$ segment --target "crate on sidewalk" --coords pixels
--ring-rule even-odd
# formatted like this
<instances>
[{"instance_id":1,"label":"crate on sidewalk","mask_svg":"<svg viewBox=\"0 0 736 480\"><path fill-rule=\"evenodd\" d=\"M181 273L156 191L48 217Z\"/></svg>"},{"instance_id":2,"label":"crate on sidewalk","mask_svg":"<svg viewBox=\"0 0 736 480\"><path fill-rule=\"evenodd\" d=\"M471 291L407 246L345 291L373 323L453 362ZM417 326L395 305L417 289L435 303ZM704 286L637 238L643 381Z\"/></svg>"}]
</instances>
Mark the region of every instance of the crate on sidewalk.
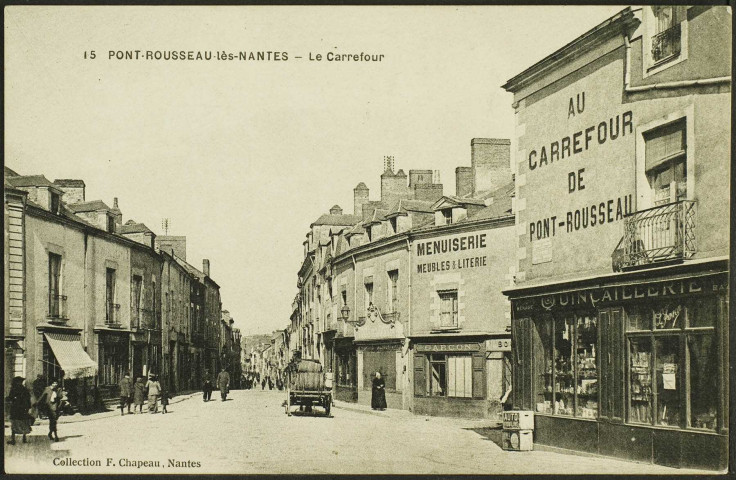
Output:
<instances>
[{"instance_id":1,"label":"crate on sidewalk","mask_svg":"<svg viewBox=\"0 0 736 480\"><path fill-rule=\"evenodd\" d=\"M502 433L502 447L504 450L517 451L533 451L533 430L504 430Z\"/></svg>"},{"instance_id":2,"label":"crate on sidewalk","mask_svg":"<svg viewBox=\"0 0 736 480\"><path fill-rule=\"evenodd\" d=\"M503 414L503 431L507 430L511 431L516 430L534 430L534 413L531 411L505 411Z\"/></svg>"}]
</instances>

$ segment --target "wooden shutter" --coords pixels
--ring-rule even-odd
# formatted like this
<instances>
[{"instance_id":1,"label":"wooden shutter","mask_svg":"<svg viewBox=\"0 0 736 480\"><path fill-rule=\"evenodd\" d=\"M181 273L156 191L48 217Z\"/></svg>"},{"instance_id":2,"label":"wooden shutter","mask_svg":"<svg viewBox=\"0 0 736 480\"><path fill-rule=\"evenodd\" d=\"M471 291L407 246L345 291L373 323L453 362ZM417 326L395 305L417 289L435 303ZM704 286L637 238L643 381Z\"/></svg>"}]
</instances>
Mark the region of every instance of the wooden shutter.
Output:
<instances>
[{"instance_id":1,"label":"wooden shutter","mask_svg":"<svg viewBox=\"0 0 736 480\"><path fill-rule=\"evenodd\" d=\"M513 407L519 409L532 409L533 397L532 382L532 368L533 364L531 344L531 328L532 322L530 318L523 318L512 322L512 344L514 347L512 350L513 357L512 368L513 390Z\"/></svg>"},{"instance_id":2,"label":"wooden shutter","mask_svg":"<svg viewBox=\"0 0 736 480\"><path fill-rule=\"evenodd\" d=\"M472 357L472 390L473 398L485 398L485 377L484 373L485 355L484 353L475 353Z\"/></svg>"},{"instance_id":3,"label":"wooden shutter","mask_svg":"<svg viewBox=\"0 0 736 480\"><path fill-rule=\"evenodd\" d=\"M664 126L653 131L645 133L645 169L648 171L656 167L666 161L685 153L686 146L685 131L685 122L681 120Z\"/></svg>"},{"instance_id":4,"label":"wooden shutter","mask_svg":"<svg viewBox=\"0 0 736 480\"><path fill-rule=\"evenodd\" d=\"M611 316L610 311L608 309L599 311L598 329L599 333L599 357L598 361L599 375L599 417L609 417L612 409L610 402L611 398L610 387L610 381L611 371L609 359L610 357L609 336L608 334Z\"/></svg>"},{"instance_id":5,"label":"wooden shutter","mask_svg":"<svg viewBox=\"0 0 736 480\"><path fill-rule=\"evenodd\" d=\"M426 396L426 375L425 371L426 359L425 355L419 354L414 354L414 396Z\"/></svg>"}]
</instances>

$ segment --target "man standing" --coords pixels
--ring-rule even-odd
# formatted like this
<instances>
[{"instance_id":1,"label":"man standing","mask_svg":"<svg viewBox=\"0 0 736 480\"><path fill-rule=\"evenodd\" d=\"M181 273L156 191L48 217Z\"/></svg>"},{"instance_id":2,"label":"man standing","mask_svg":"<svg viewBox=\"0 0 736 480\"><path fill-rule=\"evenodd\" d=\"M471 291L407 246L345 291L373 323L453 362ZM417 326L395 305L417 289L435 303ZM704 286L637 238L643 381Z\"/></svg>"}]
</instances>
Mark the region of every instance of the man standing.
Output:
<instances>
[{"instance_id":1,"label":"man standing","mask_svg":"<svg viewBox=\"0 0 736 480\"><path fill-rule=\"evenodd\" d=\"M220 389L222 401L225 401L227 396L230 379L228 372L223 367L217 378L217 387Z\"/></svg>"},{"instance_id":2,"label":"man standing","mask_svg":"<svg viewBox=\"0 0 736 480\"><path fill-rule=\"evenodd\" d=\"M126 371L125 375L120 381L119 385L120 391L120 403L121 415L124 415L124 409L127 404L128 413L130 414L132 412L130 410L132 401L133 393L133 384L128 372Z\"/></svg>"},{"instance_id":3,"label":"man standing","mask_svg":"<svg viewBox=\"0 0 736 480\"><path fill-rule=\"evenodd\" d=\"M213 389L212 380L209 370L205 370L204 374L203 383L203 400L206 402L211 399L211 394Z\"/></svg>"},{"instance_id":4,"label":"man standing","mask_svg":"<svg viewBox=\"0 0 736 480\"><path fill-rule=\"evenodd\" d=\"M61 401L61 397L57 391L58 383L54 379L49 386L44 389L37 402L37 405L40 411L46 414L49 420L49 431L48 435L49 439L59 442L59 439L57 430L58 408Z\"/></svg>"}]
</instances>

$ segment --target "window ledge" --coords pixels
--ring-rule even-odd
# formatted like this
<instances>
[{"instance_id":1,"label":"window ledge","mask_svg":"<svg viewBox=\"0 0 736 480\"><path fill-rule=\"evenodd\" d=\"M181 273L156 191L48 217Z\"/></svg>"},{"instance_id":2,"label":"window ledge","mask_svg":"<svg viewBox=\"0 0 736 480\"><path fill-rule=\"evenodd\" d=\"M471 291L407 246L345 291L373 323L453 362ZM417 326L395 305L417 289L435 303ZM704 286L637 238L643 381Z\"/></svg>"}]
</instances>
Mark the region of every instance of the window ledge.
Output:
<instances>
[{"instance_id":1,"label":"window ledge","mask_svg":"<svg viewBox=\"0 0 736 480\"><path fill-rule=\"evenodd\" d=\"M433 334L438 333L456 333L461 331L462 330L458 327L439 327L441 328L436 328L429 331Z\"/></svg>"},{"instance_id":2,"label":"window ledge","mask_svg":"<svg viewBox=\"0 0 736 480\"><path fill-rule=\"evenodd\" d=\"M651 72L653 70L657 69L662 66L677 59L681 56L680 53L677 53L664 58L657 61L647 68L647 73Z\"/></svg>"}]
</instances>

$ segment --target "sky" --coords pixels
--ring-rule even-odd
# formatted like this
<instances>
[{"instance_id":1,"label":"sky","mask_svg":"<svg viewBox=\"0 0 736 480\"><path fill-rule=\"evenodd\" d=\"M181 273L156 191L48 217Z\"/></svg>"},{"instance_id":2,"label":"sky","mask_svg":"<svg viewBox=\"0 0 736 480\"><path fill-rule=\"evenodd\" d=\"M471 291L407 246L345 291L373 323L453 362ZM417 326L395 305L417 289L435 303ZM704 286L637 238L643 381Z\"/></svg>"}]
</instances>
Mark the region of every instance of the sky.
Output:
<instances>
[{"instance_id":1,"label":"sky","mask_svg":"<svg viewBox=\"0 0 736 480\"><path fill-rule=\"evenodd\" d=\"M187 236L187 261L200 269L204 258L211 261L211 275L220 286L223 308L229 310L244 335L266 333L287 327L303 253L302 243L311 223L335 204L352 214L353 189L361 180L369 187L371 200L379 199L384 155L393 155L397 169L439 169L445 194L454 194L454 167L470 165L470 140L477 137L511 138L513 152L514 118L511 96L501 84L621 10L624 6L340 7L219 6L215 7L10 6L5 11L5 164L21 174L85 180L87 200L101 199L111 206L116 196L125 222L132 219L163 235L162 218L170 219L169 234ZM217 60L217 53L286 52L286 61ZM213 60L145 60L147 52L210 52ZM328 52L385 55L380 62L327 62ZM116 52L138 51L139 59L117 59Z\"/></svg>"}]
</instances>

